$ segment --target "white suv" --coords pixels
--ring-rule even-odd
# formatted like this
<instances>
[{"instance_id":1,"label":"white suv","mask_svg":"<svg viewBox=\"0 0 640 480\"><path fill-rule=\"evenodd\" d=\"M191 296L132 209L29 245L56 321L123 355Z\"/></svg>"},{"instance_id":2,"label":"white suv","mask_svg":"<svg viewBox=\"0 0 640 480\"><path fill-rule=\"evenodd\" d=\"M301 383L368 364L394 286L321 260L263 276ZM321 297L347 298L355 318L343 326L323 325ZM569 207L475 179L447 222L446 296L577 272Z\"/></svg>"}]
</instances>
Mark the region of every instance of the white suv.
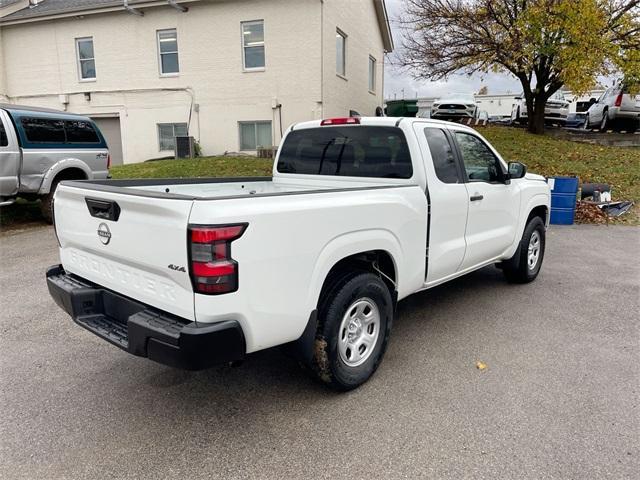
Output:
<instances>
[{"instance_id":1,"label":"white suv","mask_svg":"<svg viewBox=\"0 0 640 480\"><path fill-rule=\"evenodd\" d=\"M607 89L597 100L591 99L592 104L587 112L585 123L584 125L585 129L600 128L600 130L606 130L607 126L616 121L624 120L634 122L637 129L640 125L640 95L631 95L625 86L622 82L617 82L614 86Z\"/></svg>"}]
</instances>

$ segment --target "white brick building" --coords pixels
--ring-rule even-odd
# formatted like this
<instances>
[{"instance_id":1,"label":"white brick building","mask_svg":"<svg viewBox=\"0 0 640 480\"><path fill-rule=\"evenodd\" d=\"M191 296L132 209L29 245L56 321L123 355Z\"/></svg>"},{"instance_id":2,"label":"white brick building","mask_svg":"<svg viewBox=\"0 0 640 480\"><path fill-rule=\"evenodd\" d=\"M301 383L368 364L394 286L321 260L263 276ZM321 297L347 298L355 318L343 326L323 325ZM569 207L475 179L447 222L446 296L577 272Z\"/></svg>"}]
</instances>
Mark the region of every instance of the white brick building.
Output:
<instances>
[{"instance_id":1,"label":"white brick building","mask_svg":"<svg viewBox=\"0 0 640 480\"><path fill-rule=\"evenodd\" d=\"M219 154L226 151L255 150L257 146L277 145L280 139L280 122L283 129L292 123L316 118L347 115L352 111L371 116L383 102L384 54L394 47L383 0L105 0L0 0L0 100L13 103L50 107L85 114L97 120L110 145L115 163L129 163L171 155L172 135L188 132L199 141L204 154Z\"/></svg>"}]
</instances>

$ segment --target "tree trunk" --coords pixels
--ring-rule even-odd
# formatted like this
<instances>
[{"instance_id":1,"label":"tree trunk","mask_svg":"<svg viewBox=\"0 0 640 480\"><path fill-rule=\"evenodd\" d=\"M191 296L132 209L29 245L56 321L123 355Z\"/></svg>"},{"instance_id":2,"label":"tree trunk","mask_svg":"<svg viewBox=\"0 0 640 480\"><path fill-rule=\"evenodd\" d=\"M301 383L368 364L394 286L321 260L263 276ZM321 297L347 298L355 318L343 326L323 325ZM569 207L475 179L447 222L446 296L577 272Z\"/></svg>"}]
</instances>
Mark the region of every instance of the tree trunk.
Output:
<instances>
[{"instance_id":1,"label":"tree trunk","mask_svg":"<svg viewBox=\"0 0 640 480\"><path fill-rule=\"evenodd\" d=\"M528 126L527 130L531 133L540 135L544 134L544 129L545 125L544 120L546 99L542 97L537 96L534 100L533 111L528 112Z\"/></svg>"}]
</instances>

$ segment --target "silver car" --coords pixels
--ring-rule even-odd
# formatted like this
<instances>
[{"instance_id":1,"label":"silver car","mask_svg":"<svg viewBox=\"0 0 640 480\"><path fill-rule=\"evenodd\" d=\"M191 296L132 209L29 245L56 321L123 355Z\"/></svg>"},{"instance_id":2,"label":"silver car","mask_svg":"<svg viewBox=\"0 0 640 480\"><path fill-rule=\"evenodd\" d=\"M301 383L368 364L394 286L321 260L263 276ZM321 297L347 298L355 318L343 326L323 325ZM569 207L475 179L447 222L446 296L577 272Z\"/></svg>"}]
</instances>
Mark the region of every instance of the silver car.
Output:
<instances>
[{"instance_id":1,"label":"silver car","mask_svg":"<svg viewBox=\"0 0 640 480\"><path fill-rule=\"evenodd\" d=\"M447 120L466 118L475 118L477 114L477 107L474 95L470 94L450 94L440 98L433 103L431 110L431 118Z\"/></svg>"},{"instance_id":2,"label":"silver car","mask_svg":"<svg viewBox=\"0 0 640 480\"><path fill-rule=\"evenodd\" d=\"M54 110L14 105L0 104L0 206L8 206L20 197L31 200L39 198L42 200L42 212L45 219L51 223L53 195L58 183L63 180L94 179L105 179L109 176L110 156L105 139L93 121L87 117Z\"/></svg>"},{"instance_id":3,"label":"silver car","mask_svg":"<svg viewBox=\"0 0 640 480\"><path fill-rule=\"evenodd\" d=\"M634 95L630 94L622 82L616 82L615 86L608 88L597 100L592 98L590 108L588 109L584 126L587 129L593 129L598 128L604 131L611 124L618 121L625 121L632 122L635 128L639 128L640 118L640 95Z\"/></svg>"}]
</instances>

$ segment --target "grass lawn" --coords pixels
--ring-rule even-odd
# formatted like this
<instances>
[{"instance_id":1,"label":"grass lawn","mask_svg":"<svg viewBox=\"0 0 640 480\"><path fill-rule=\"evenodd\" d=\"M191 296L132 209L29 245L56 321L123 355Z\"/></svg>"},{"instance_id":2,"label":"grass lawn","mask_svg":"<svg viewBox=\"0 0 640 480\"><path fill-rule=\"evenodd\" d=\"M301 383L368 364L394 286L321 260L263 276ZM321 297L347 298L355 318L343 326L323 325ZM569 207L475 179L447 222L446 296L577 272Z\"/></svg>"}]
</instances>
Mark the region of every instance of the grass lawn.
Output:
<instances>
[{"instance_id":1,"label":"grass lawn","mask_svg":"<svg viewBox=\"0 0 640 480\"><path fill-rule=\"evenodd\" d=\"M258 159L254 157L203 157L198 159L180 160L160 160L112 167L111 172L114 179L133 178L169 178L192 177L218 177L241 176L270 176L272 172L272 161L268 159Z\"/></svg>"},{"instance_id":2,"label":"grass lawn","mask_svg":"<svg viewBox=\"0 0 640 480\"><path fill-rule=\"evenodd\" d=\"M613 200L633 200L636 204L632 212L614 222L640 224L640 148L600 146L529 134L522 129L492 126L478 129L501 153L506 160L524 162L530 171L547 176L568 175L577 175L581 182L598 182L611 184ZM248 176L271 176L272 161L250 157L204 157L191 160L161 160L113 167L111 171L113 178L158 178ZM14 205L0 209L0 225L37 220L39 216L37 203L21 201Z\"/></svg>"}]
</instances>

